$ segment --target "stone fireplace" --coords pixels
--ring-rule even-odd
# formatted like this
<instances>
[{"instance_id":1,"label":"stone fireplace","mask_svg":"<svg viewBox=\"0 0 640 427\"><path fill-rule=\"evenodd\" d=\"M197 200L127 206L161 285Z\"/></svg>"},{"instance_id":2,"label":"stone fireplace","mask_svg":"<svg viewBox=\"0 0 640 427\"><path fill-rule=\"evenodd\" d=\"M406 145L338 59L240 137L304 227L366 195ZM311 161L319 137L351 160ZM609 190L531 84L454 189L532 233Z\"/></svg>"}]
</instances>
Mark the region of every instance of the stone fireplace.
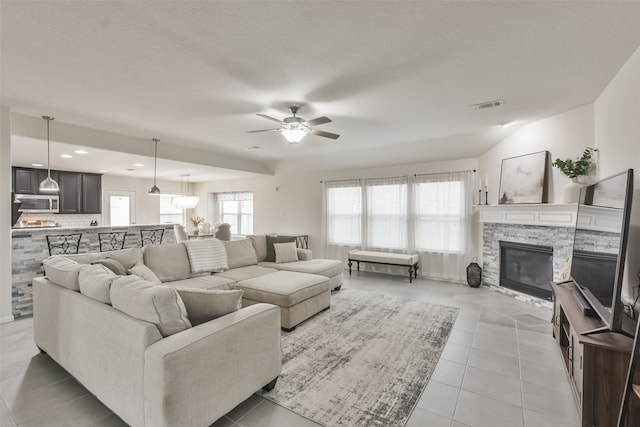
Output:
<instances>
[{"instance_id":1,"label":"stone fireplace","mask_svg":"<svg viewBox=\"0 0 640 427\"><path fill-rule=\"evenodd\" d=\"M550 300L550 282L547 290L543 284L546 281L560 281L563 271L566 267L572 252L577 205L543 204L533 205L490 205L477 207L482 225L483 249L483 283L501 290L505 287L537 297ZM500 241L512 247L511 258L506 259L506 265L502 265ZM522 282L512 287L514 276ZM527 255L522 254L524 248L534 251ZM538 268L544 269L538 276L534 277ZM501 268L502 276L509 275L501 281ZM546 262L550 264L545 267L541 266ZM536 267L535 262L543 263ZM527 273L522 269L530 269ZM534 289L526 288L531 285Z\"/></svg>"}]
</instances>

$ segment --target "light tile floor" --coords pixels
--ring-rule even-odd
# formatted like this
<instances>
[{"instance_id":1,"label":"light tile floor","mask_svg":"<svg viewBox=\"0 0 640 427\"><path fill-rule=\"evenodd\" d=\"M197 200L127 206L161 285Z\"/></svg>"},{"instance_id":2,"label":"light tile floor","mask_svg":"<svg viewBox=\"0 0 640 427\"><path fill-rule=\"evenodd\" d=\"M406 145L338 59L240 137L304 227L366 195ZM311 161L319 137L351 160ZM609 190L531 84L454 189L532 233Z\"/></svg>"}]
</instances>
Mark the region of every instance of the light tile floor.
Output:
<instances>
[{"instance_id":1,"label":"light tile floor","mask_svg":"<svg viewBox=\"0 0 640 427\"><path fill-rule=\"evenodd\" d=\"M406 427L552 427L574 427L579 425L578 414L560 354L551 335L551 310L484 288L475 289L462 285L419 279L409 284L406 277L354 271L352 278L346 273L344 287L460 307L460 312L442 356ZM124 426L123 422L47 356L39 353L33 342L31 318L0 325L0 426ZM295 427L318 426L312 422L255 394L216 422L212 427Z\"/></svg>"}]
</instances>

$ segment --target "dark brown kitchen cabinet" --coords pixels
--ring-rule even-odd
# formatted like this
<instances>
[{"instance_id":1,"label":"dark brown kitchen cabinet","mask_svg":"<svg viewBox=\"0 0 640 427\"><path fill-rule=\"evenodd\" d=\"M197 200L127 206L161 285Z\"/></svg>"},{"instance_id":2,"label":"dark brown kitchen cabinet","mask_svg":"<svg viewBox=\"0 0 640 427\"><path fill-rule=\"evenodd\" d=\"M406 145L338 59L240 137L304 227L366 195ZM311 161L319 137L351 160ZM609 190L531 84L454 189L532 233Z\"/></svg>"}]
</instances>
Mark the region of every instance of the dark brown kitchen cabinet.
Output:
<instances>
[{"instance_id":1,"label":"dark brown kitchen cabinet","mask_svg":"<svg viewBox=\"0 0 640 427\"><path fill-rule=\"evenodd\" d=\"M60 187L59 198L59 213L81 213L81 193L82 179L81 181L82 174L71 172L60 171L58 174L58 183Z\"/></svg>"},{"instance_id":2,"label":"dark brown kitchen cabinet","mask_svg":"<svg viewBox=\"0 0 640 427\"><path fill-rule=\"evenodd\" d=\"M39 189L40 182L44 180L48 175L47 170L26 168L13 168L13 192L16 194L40 194ZM58 180L56 171L51 171L51 175L54 180Z\"/></svg>"},{"instance_id":3,"label":"dark brown kitchen cabinet","mask_svg":"<svg viewBox=\"0 0 640 427\"><path fill-rule=\"evenodd\" d=\"M101 213L101 203L102 199L101 184L101 175L95 174L82 174L81 179L81 209L82 213L92 213L97 214Z\"/></svg>"}]
</instances>

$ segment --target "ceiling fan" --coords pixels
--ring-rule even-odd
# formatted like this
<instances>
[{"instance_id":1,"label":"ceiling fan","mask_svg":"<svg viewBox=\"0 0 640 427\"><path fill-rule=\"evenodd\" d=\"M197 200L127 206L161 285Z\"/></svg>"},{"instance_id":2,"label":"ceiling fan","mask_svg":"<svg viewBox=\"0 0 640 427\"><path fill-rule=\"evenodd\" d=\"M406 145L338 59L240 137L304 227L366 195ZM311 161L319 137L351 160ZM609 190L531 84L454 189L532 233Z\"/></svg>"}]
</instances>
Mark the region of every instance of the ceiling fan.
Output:
<instances>
[{"instance_id":1,"label":"ceiling fan","mask_svg":"<svg viewBox=\"0 0 640 427\"><path fill-rule=\"evenodd\" d=\"M270 131L279 131L287 140L291 144L295 144L299 142L308 134L320 136L333 139L337 139L340 135L333 133L312 129L313 126L332 122L327 116L320 117L310 120L306 120L300 117L296 116L299 106L293 105L289 107L292 116L280 120L264 114L258 113L257 115L280 124L279 128L246 131L252 133Z\"/></svg>"}]
</instances>

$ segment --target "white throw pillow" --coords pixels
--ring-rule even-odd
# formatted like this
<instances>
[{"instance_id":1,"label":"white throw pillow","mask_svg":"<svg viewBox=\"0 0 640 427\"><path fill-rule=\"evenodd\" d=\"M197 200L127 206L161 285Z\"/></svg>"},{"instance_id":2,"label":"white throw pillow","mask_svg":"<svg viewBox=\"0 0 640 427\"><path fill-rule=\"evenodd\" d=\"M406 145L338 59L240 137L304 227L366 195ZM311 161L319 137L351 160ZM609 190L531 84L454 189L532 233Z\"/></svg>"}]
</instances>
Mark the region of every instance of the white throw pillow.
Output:
<instances>
[{"instance_id":1,"label":"white throw pillow","mask_svg":"<svg viewBox=\"0 0 640 427\"><path fill-rule=\"evenodd\" d=\"M192 273L213 272L220 272L227 269L227 254L224 246L220 240L213 238L200 240L190 240L182 242L186 247Z\"/></svg>"},{"instance_id":2,"label":"white throw pillow","mask_svg":"<svg viewBox=\"0 0 640 427\"><path fill-rule=\"evenodd\" d=\"M155 284L161 284L161 282L157 275L150 269L142 263L138 263L128 270L126 271L130 274L135 275L145 280Z\"/></svg>"},{"instance_id":3,"label":"white throw pillow","mask_svg":"<svg viewBox=\"0 0 640 427\"><path fill-rule=\"evenodd\" d=\"M243 294L242 290L193 289L187 288L176 288L177 291L182 299L187 311L188 317L193 326L201 324L211 320L236 311L240 309Z\"/></svg>"},{"instance_id":4,"label":"white throw pillow","mask_svg":"<svg viewBox=\"0 0 640 427\"><path fill-rule=\"evenodd\" d=\"M132 317L152 323L156 325L163 337L169 336L187 329L191 327L184 304L176 290L162 285L156 285L134 275L130 276L121 276L113 282L110 291L112 306L116 309Z\"/></svg>"},{"instance_id":5,"label":"white throw pillow","mask_svg":"<svg viewBox=\"0 0 640 427\"><path fill-rule=\"evenodd\" d=\"M111 270L103 265L97 264L93 265L90 265L80 270L78 277L80 292L85 296L106 304L111 304L110 293L110 288L113 281L120 277Z\"/></svg>"},{"instance_id":6,"label":"white throw pillow","mask_svg":"<svg viewBox=\"0 0 640 427\"><path fill-rule=\"evenodd\" d=\"M89 266L85 264L80 264L61 255L52 256L44 260L43 263L45 274L50 281L56 284L75 291L80 291L78 279L78 275L81 269Z\"/></svg>"},{"instance_id":7,"label":"white throw pillow","mask_svg":"<svg viewBox=\"0 0 640 427\"><path fill-rule=\"evenodd\" d=\"M275 263L285 263L298 261L296 242L289 242L287 243L274 243L273 245L275 253Z\"/></svg>"}]
</instances>

